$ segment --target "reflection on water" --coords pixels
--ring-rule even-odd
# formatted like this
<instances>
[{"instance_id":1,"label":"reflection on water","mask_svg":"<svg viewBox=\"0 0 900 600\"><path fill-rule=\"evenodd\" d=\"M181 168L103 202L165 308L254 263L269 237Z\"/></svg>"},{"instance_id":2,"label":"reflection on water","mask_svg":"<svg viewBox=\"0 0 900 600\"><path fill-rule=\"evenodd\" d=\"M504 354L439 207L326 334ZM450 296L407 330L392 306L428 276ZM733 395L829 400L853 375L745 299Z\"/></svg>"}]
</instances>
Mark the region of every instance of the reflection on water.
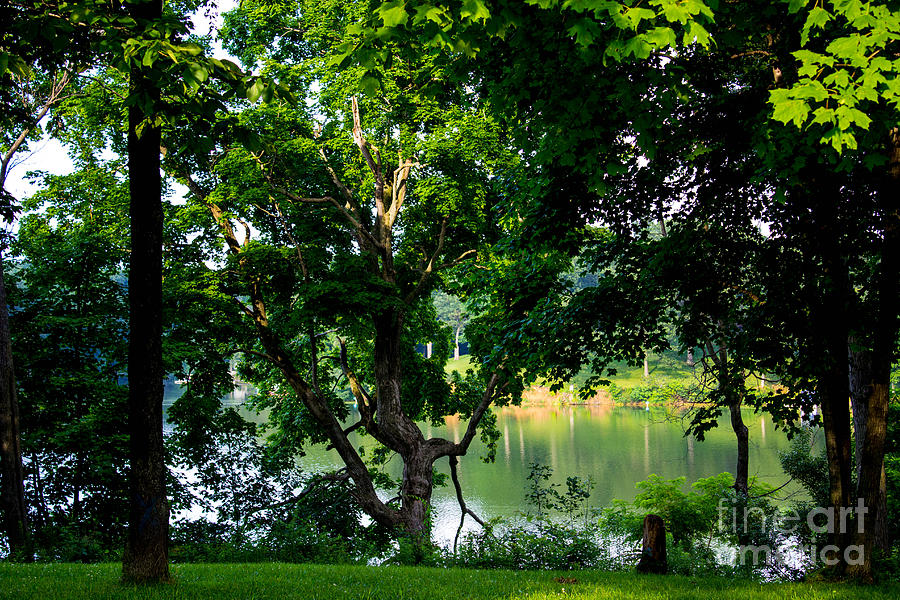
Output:
<instances>
[{"instance_id":1,"label":"reflection on water","mask_svg":"<svg viewBox=\"0 0 900 600\"><path fill-rule=\"evenodd\" d=\"M665 411L600 404L584 406L560 406L509 407L496 409L498 429L502 432L495 463L487 464L480 459L486 452L476 436L467 456L460 458L459 473L467 503L480 517L513 516L526 509L523 503L525 484L531 463L550 465L554 471L553 481L564 487L567 476L592 477L595 484L591 502L594 506L604 506L615 498L629 500L636 494L635 483L654 473L666 478L686 476L688 483L726 471L733 472L736 448L734 436L726 419L701 442L683 435L683 424L677 415L666 415ZM750 431L750 474L776 486L787 481L778 461L778 451L787 449L788 443L783 433L775 430L769 417L746 411L743 416ZM459 509L452 486L436 489L434 496L436 535L438 541L452 540L459 518ZM299 463L310 471L340 468L338 453L319 447L310 447ZM447 417L442 427L421 424L425 437L439 436L459 442L467 424L457 417ZM247 386L224 399L225 404L239 405L254 391ZM384 467L393 476L398 478L402 470L401 460L393 459ZM353 445L372 447L372 439L353 434ZM442 459L437 465L439 471L449 474L448 459ZM171 401L179 394L174 388L166 397Z\"/></svg>"}]
</instances>

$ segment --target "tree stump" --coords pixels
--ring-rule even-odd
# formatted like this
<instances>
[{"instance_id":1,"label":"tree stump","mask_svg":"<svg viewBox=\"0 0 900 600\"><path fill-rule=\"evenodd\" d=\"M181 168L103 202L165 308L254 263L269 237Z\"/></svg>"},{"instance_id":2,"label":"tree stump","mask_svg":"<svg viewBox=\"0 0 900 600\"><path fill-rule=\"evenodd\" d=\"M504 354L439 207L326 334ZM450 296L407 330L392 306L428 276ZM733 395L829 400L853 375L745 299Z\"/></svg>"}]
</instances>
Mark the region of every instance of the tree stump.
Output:
<instances>
[{"instance_id":1,"label":"tree stump","mask_svg":"<svg viewBox=\"0 0 900 600\"><path fill-rule=\"evenodd\" d=\"M637 573L645 573L666 574L668 570L666 551L666 537L664 524L661 517L650 514L645 517L643 524L642 556L637 566Z\"/></svg>"}]
</instances>

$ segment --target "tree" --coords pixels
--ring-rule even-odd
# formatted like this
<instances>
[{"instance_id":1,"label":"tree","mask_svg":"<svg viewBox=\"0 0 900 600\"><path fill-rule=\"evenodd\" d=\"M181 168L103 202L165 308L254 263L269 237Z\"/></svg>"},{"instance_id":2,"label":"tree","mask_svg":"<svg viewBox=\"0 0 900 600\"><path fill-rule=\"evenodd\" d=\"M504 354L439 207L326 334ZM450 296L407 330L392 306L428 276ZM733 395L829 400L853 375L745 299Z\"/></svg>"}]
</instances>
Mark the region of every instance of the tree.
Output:
<instances>
[{"instance_id":1,"label":"tree","mask_svg":"<svg viewBox=\"0 0 900 600\"><path fill-rule=\"evenodd\" d=\"M65 560L98 560L121 548L127 509L126 459L127 439L125 424L127 389L118 381L125 371L127 321L124 267L127 260L127 186L113 171L93 164L66 176L44 176L44 189L25 201L10 267L15 349L18 368L23 432L23 452L27 459L27 488L34 544L40 555Z\"/></svg>"},{"instance_id":2,"label":"tree","mask_svg":"<svg viewBox=\"0 0 900 600\"><path fill-rule=\"evenodd\" d=\"M456 46L476 56L481 85L501 114L514 115L513 142L525 151L532 181L548 182L530 195L544 200L520 211L526 233L558 238L579 247L578 235L566 235L564 230L579 232L589 219L599 220L624 242L639 241L650 220L666 214L678 195L672 182L707 180L725 191L720 202L703 195L689 218L695 227L711 220L746 229L753 215L771 225L771 234L759 247L764 278L745 316L755 329L745 355L790 386L791 393L772 398L765 406L783 417L794 413L810 389L822 403L834 509L849 507L851 490L847 347L850 332L877 331L880 360L891 363L896 343L896 311L883 304L896 280L890 249L894 209L884 184L890 179L867 170L890 161L894 147L883 133L863 134L871 122L884 122L889 132L896 121L895 64L880 55L896 45L896 15L883 3L840 2L833 15L817 5L805 12L809 3L769 4L751 14L742 5L718 4L715 26L692 30L697 13L686 9L684 47L676 53L666 51L676 40L661 34L656 45L638 36L616 36L608 22L590 22L587 3L559 8L553 1L516 10L500 2L475 13L442 13L449 25L437 45ZM577 331L549 363L562 375L585 360L576 348L611 342L636 361L635 349L647 345L647 329L629 332L620 315L631 313L650 328L666 313L658 301L658 284L634 285L629 307L608 303L593 324L594 336ZM860 489L872 500L877 496L881 425L866 429L872 468ZM748 145L713 139L704 128L679 138L675 114L729 133L747 132ZM378 36L416 20L394 5L379 12L384 24ZM603 4L614 24L617 14L652 23L659 15L613 4ZM631 54L644 62L610 66L581 50L594 45L606 59ZM604 248L597 256L640 273L643 266ZM518 333L505 336L511 342L532 331L534 319L509 322ZM575 303L564 295L565 308L546 312L549 322L572 314ZM804 134L778 127L777 121L811 125ZM582 17L561 36L560 14L571 17ZM600 115L572 107L581 103L608 108ZM877 326L860 319L861 314L881 314ZM886 391L878 398L875 424L880 422ZM557 195L565 202L550 209L546 200ZM724 170L705 157L726 157ZM718 39L716 47L704 48L710 32ZM836 533L834 544L845 548L848 538ZM534 296L533 284L521 290L521 298ZM751 111L741 115L734 110L742 104ZM595 372L607 361L594 359ZM772 107L764 104L770 88ZM866 579L869 562L859 572ZM573 124L571 114L584 115Z\"/></svg>"},{"instance_id":3,"label":"tree","mask_svg":"<svg viewBox=\"0 0 900 600\"><path fill-rule=\"evenodd\" d=\"M128 110L128 157L131 247L129 267L129 331L128 372L129 385L130 497L129 531L123 561L123 579L137 583L168 580L168 541L169 509L166 494L166 473L162 428L163 373L162 356L162 243L163 228L162 185L160 170L160 150L161 130L155 114L161 109L161 92L159 83L145 65L135 61L130 68L131 105ZM137 23L136 33L147 35L156 27L163 14L163 0L149 0L133 5L131 12Z\"/></svg>"},{"instance_id":4,"label":"tree","mask_svg":"<svg viewBox=\"0 0 900 600\"><path fill-rule=\"evenodd\" d=\"M10 116L3 118L2 142L0 162L0 189L3 218L12 225L18 210L15 199L6 188L8 174L17 153L27 147L28 140L41 133L41 123L66 95L66 89L72 77L72 71L56 62L48 67L50 73L36 72L28 68L25 59L38 61L34 55L26 54L25 57L13 55L12 65L9 58L0 76L11 85L5 89L13 94L6 105ZM25 500L18 404L3 266L3 253L8 242L4 234L0 251L0 476L3 482L2 492L4 523L12 555L30 560L33 556Z\"/></svg>"},{"instance_id":5,"label":"tree","mask_svg":"<svg viewBox=\"0 0 900 600\"><path fill-rule=\"evenodd\" d=\"M453 329L454 334L453 353L453 359L457 361L460 357L460 342L461 336L466 325L470 321L470 316L464 304L456 297L440 292L435 295L435 307L439 318Z\"/></svg>"},{"instance_id":6,"label":"tree","mask_svg":"<svg viewBox=\"0 0 900 600\"><path fill-rule=\"evenodd\" d=\"M329 59L334 43L332 30L366 11L363 4L301 5L299 13L278 13L272 30L243 17L262 7L248 2L226 20L232 44L245 49L248 61L265 60L300 95L312 76L320 82L318 126L302 106L247 108L236 122L222 122L223 140L201 152L173 139L170 146L193 150L167 156L168 168L190 186L193 201L207 209L230 254L219 279L244 319L234 345L249 361L245 375L262 389L256 405L270 410L278 444L290 453L311 442L327 442L341 457L359 503L374 520L412 539L419 548L426 543L436 460L464 455L479 430L491 422L487 407L508 397L508 368L498 363L450 387L443 371L444 355L427 360L413 352L417 339L434 339L439 329L431 297L463 262L475 260L492 225L486 214L494 193L491 178L498 166L513 160L498 141L498 126L469 108L465 89L445 80L432 96L422 90L429 84L415 55L402 53L379 73L380 83L372 84L360 69L337 69ZM385 503L376 493L377 479L350 440L352 430L373 437L382 448L371 459L398 454L405 465L397 499ZM416 420L434 421L455 412L471 419L461 442L424 438ZM341 379L349 383L361 420L346 426L347 408L329 389ZM346 90L378 85L371 97L347 98ZM282 32L296 29L308 32L302 44ZM247 148L230 142L243 130ZM333 343L332 368L326 368L327 348Z\"/></svg>"}]
</instances>

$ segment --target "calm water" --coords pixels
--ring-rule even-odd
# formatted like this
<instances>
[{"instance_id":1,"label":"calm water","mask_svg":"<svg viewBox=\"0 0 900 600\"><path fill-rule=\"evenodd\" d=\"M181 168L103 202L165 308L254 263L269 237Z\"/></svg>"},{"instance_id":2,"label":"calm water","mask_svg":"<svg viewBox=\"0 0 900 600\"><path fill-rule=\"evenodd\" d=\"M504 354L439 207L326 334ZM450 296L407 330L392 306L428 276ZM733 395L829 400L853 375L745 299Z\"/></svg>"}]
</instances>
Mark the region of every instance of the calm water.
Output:
<instances>
[{"instance_id":1,"label":"calm water","mask_svg":"<svg viewBox=\"0 0 900 600\"><path fill-rule=\"evenodd\" d=\"M604 506L614 498L629 500L636 494L635 483L654 473L666 478L686 476L689 483L701 478L733 470L736 444L726 419L701 442L683 435L683 424L677 416L667 416L664 411L602 405L584 406L497 408L498 426L503 435L498 443L496 462L488 465L483 462L484 449L477 437L466 456L460 459L459 473L467 503L480 517L514 516L527 508L523 502L526 479L532 462L550 465L554 471L553 480L564 488L567 476L593 477L595 486L591 501L592 506ZM743 418L750 429L750 473L777 487L787 480L780 466L777 452L788 448L786 436L774 428L770 418L746 411ZM459 510L452 485L435 490L436 536L440 541L452 540L459 518ZM341 464L336 452L312 446L299 463L308 471L339 468ZM464 433L466 422L451 417L439 428L422 425L426 437L439 436L458 441ZM226 404L239 406L245 399L249 390L240 389L222 400ZM402 471L402 463L396 456L385 467L396 478ZM355 437L354 445L372 446L372 439ZM179 393L178 388L168 388L167 399L171 402ZM440 472L449 473L447 458L437 464ZM467 518L467 526L478 527Z\"/></svg>"}]
</instances>

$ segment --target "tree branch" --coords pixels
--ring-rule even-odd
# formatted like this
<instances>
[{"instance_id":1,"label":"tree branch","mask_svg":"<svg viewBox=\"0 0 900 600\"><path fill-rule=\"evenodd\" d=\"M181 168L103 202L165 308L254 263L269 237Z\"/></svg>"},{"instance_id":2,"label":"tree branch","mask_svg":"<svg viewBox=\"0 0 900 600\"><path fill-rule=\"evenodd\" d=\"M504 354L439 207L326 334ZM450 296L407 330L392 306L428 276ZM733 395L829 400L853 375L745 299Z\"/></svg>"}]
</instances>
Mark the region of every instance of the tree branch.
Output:
<instances>
[{"instance_id":1,"label":"tree branch","mask_svg":"<svg viewBox=\"0 0 900 600\"><path fill-rule=\"evenodd\" d=\"M410 304L415 298L429 276L432 273L435 259L440 253L443 247L446 232L447 218L442 219L441 228L438 240L437 248L428 261L416 286L405 298L405 303Z\"/></svg>"},{"instance_id":2,"label":"tree branch","mask_svg":"<svg viewBox=\"0 0 900 600\"><path fill-rule=\"evenodd\" d=\"M460 264L468 258L473 255L477 255L477 250L471 249L462 253L458 258L454 260L440 265L435 268L435 270L442 270L456 266Z\"/></svg>"},{"instance_id":3,"label":"tree branch","mask_svg":"<svg viewBox=\"0 0 900 600\"><path fill-rule=\"evenodd\" d=\"M11 145L0 161L0 188L5 188L5 184L8 172L9 164L12 158L24 142L27 137L48 113L50 109L59 99L61 92L71 80L71 73L68 71L63 71L58 81L55 81L51 87L50 95L29 125L26 125Z\"/></svg>"},{"instance_id":4,"label":"tree branch","mask_svg":"<svg viewBox=\"0 0 900 600\"><path fill-rule=\"evenodd\" d=\"M455 488L457 498L461 511L460 523L457 530L454 538L453 551L456 555L458 540L461 532L463 528L466 515L470 515L476 522L484 528L487 528L483 520L478 517L472 510L467 507L463 495L457 472L458 458L455 456L450 456L449 461L451 473L451 478Z\"/></svg>"}]
</instances>

